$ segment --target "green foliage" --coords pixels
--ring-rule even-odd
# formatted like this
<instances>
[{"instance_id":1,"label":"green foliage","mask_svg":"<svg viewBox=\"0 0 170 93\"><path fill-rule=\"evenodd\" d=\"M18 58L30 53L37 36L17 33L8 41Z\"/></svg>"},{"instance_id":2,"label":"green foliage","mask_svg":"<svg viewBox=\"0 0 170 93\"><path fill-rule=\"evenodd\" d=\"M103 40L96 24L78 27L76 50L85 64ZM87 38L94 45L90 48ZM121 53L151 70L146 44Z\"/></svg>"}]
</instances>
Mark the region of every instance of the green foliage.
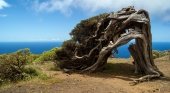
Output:
<instances>
[{"instance_id":1,"label":"green foliage","mask_svg":"<svg viewBox=\"0 0 170 93\"><path fill-rule=\"evenodd\" d=\"M14 81L21 80L30 75L35 75L36 73L35 69L34 71L33 68L25 68L26 65L30 63L31 54L29 49L21 49L14 53L1 55L0 58L0 81L1 83L7 81Z\"/></svg>"},{"instance_id":2,"label":"green foliage","mask_svg":"<svg viewBox=\"0 0 170 93\"><path fill-rule=\"evenodd\" d=\"M25 66L23 70L24 74L26 74L32 77L33 76L38 76L39 75L39 71L37 70L38 69L33 66Z\"/></svg>"},{"instance_id":3,"label":"green foliage","mask_svg":"<svg viewBox=\"0 0 170 93\"><path fill-rule=\"evenodd\" d=\"M72 40L68 40L64 42L62 46L62 50L63 48L68 55L72 55L73 54L72 51L74 51L76 46L76 42Z\"/></svg>"},{"instance_id":4,"label":"green foliage","mask_svg":"<svg viewBox=\"0 0 170 93\"><path fill-rule=\"evenodd\" d=\"M93 38L89 38L92 37L96 34L97 27L100 20L101 22L101 19L105 19L107 20L103 20L102 23L103 23L101 27L103 28L103 29L100 30L104 31L104 29L105 27L106 28L109 21L110 20L106 19L109 15L110 14L104 13L103 14L89 18L90 19L83 20L79 23L76 26L71 32L70 34L72 38L71 39L64 42L62 48L58 51L56 53L57 57L56 57L60 62L57 63L60 68L68 68L64 66L72 67L68 65L70 64L74 64L76 65L73 60L74 59L72 59L75 53L75 49L76 50L76 54L80 56L82 56L89 53L91 49L95 47L98 42L97 40L88 40ZM86 42L86 41L92 41L87 43ZM84 45L85 43L85 47Z\"/></svg>"},{"instance_id":5,"label":"green foliage","mask_svg":"<svg viewBox=\"0 0 170 93\"><path fill-rule=\"evenodd\" d=\"M63 60L67 60L69 58L70 60L71 56L75 55L74 54L74 51L76 47L76 42L73 40L68 40L64 42L61 49L56 52L56 56L57 54L56 59L57 60L60 60L58 61ZM57 61L57 66L60 66L61 69L63 64L64 66L63 62L59 62Z\"/></svg>"},{"instance_id":6,"label":"green foliage","mask_svg":"<svg viewBox=\"0 0 170 93\"><path fill-rule=\"evenodd\" d=\"M34 62L41 62L50 61L54 61L56 58L56 52L60 49L58 48L54 48L50 50L42 53Z\"/></svg>"},{"instance_id":7,"label":"green foliage","mask_svg":"<svg viewBox=\"0 0 170 93\"><path fill-rule=\"evenodd\" d=\"M106 18L109 14L105 13L104 13L102 14L101 14L97 16L95 16L85 20L83 20L79 23L77 24L75 28L71 31L70 35L71 35L73 40L76 41L80 42L79 43L83 42L86 38L92 35L94 35L95 31L97 27L97 23L102 19Z\"/></svg>"},{"instance_id":8,"label":"green foliage","mask_svg":"<svg viewBox=\"0 0 170 93\"><path fill-rule=\"evenodd\" d=\"M31 63L35 61L36 59L40 57L40 55L38 54L31 54L28 59L29 61L29 63Z\"/></svg>"}]
</instances>

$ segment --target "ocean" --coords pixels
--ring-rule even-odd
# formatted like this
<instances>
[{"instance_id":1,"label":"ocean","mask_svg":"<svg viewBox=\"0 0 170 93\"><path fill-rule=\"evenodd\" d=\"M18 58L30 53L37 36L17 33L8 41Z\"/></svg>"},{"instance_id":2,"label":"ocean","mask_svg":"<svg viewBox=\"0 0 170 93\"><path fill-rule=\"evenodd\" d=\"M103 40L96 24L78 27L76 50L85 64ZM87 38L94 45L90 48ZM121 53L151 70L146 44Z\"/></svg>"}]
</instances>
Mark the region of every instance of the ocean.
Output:
<instances>
[{"instance_id":1,"label":"ocean","mask_svg":"<svg viewBox=\"0 0 170 93\"><path fill-rule=\"evenodd\" d=\"M16 51L20 49L29 48L31 52L32 53L36 54L40 54L51 49L56 47L60 47L62 44L62 42L0 42L0 54L11 53ZM153 42L153 50L158 50L162 51L166 50L170 50L170 42ZM122 58L127 58L131 55L130 54L128 50L128 44L123 46L122 46L118 48L118 54L114 55L117 57Z\"/></svg>"},{"instance_id":2,"label":"ocean","mask_svg":"<svg viewBox=\"0 0 170 93\"><path fill-rule=\"evenodd\" d=\"M32 53L36 54L40 54L51 49L56 47L60 47L62 44L62 42L0 42L0 54L9 53L15 52L16 51L20 49L29 48L31 52Z\"/></svg>"},{"instance_id":3,"label":"ocean","mask_svg":"<svg viewBox=\"0 0 170 93\"><path fill-rule=\"evenodd\" d=\"M157 50L161 51L170 50L170 42L153 42L152 44L152 48L153 50ZM130 57L130 53L128 49L128 45L131 43L127 44L118 48L118 54L116 54L116 57L125 58L126 58Z\"/></svg>"}]
</instances>

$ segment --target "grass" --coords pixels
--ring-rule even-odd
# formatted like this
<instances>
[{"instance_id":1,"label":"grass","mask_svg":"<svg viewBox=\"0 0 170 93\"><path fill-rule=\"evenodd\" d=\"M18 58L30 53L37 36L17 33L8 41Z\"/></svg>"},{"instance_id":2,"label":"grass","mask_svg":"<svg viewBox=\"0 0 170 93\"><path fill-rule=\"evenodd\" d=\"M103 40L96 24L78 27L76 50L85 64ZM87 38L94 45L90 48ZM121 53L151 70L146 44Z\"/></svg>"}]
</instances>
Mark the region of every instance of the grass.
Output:
<instances>
[{"instance_id":1,"label":"grass","mask_svg":"<svg viewBox=\"0 0 170 93\"><path fill-rule=\"evenodd\" d=\"M43 63L47 61L54 61L56 58L56 52L57 52L59 48L54 48L50 50L42 53L38 58L34 60L34 62L38 62Z\"/></svg>"},{"instance_id":2,"label":"grass","mask_svg":"<svg viewBox=\"0 0 170 93\"><path fill-rule=\"evenodd\" d=\"M51 71L55 71L53 70L57 71L56 70L53 63L51 62L47 62L49 63L39 64L31 64L27 65L25 69L24 70L26 71L24 71L27 77L25 79L17 81L18 82L4 82L0 87L0 89L5 89L13 86L22 85L28 84L37 85L48 85L61 82L63 81L58 78L47 74L51 73L49 72Z\"/></svg>"},{"instance_id":3,"label":"grass","mask_svg":"<svg viewBox=\"0 0 170 93\"><path fill-rule=\"evenodd\" d=\"M132 78L130 77L135 77L136 75L134 73L134 67L132 63L131 64L132 59L128 59L118 58L111 59L113 58L109 58L108 62L105 66L104 70L101 72L99 73L103 75L104 73L105 76L110 75L114 75L116 77L125 77L123 76L127 77Z\"/></svg>"}]
</instances>

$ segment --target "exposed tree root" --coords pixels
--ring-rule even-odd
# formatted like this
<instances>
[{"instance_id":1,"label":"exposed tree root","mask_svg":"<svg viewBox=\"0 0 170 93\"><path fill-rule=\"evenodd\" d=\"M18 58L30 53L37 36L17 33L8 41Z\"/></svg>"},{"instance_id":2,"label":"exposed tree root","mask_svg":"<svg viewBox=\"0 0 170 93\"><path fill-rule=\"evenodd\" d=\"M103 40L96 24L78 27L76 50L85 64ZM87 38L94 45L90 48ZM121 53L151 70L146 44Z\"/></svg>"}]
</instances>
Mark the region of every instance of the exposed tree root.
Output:
<instances>
[{"instance_id":1,"label":"exposed tree root","mask_svg":"<svg viewBox=\"0 0 170 93\"><path fill-rule=\"evenodd\" d=\"M130 85L135 85L141 83L141 82L150 81L151 79L160 78L160 74L159 73L157 74L153 75L155 74L151 75L146 75L139 78L140 79L134 79L131 83L130 81Z\"/></svg>"}]
</instances>

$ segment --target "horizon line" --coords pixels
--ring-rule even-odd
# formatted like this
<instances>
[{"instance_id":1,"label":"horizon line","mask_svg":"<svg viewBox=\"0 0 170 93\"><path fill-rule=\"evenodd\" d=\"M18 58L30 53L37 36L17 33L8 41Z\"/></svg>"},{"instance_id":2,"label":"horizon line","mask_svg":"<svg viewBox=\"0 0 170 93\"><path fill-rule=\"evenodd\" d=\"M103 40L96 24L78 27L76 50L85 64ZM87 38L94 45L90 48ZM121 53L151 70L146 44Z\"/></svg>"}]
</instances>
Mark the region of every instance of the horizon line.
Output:
<instances>
[{"instance_id":1,"label":"horizon line","mask_svg":"<svg viewBox=\"0 0 170 93\"><path fill-rule=\"evenodd\" d=\"M62 41L0 41L0 43L19 43L19 42L24 43L28 43L31 42L29 43L34 42L63 42L68 40L64 40ZM161 42L170 43L170 41L151 41L154 42ZM128 43L133 42L135 41L131 41Z\"/></svg>"}]
</instances>

